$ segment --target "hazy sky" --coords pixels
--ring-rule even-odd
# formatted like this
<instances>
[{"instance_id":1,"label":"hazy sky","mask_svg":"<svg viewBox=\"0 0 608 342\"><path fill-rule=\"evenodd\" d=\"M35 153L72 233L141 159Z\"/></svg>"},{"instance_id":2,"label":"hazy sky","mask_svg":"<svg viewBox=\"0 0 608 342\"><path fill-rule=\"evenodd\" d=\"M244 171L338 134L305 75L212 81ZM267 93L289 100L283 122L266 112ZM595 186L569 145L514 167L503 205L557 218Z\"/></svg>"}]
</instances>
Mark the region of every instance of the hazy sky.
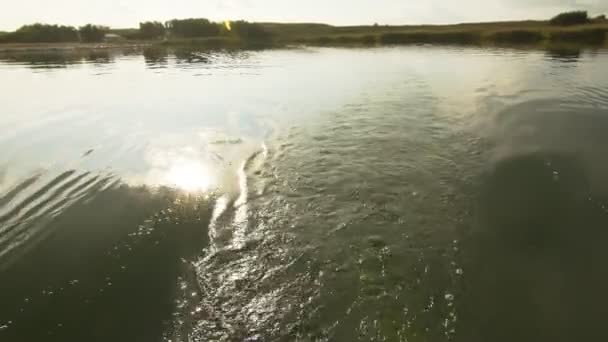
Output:
<instances>
[{"instance_id":1,"label":"hazy sky","mask_svg":"<svg viewBox=\"0 0 608 342\"><path fill-rule=\"evenodd\" d=\"M358 24L396 24L447 23L478 21L520 19L541 19L550 17L560 11L575 9L587 9L591 14L608 13L608 0L163 0L0 0L0 30L12 30L26 23L38 22L77 25L88 23L102 24L114 27L135 27L142 20L158 20L163 21L174 18L203 17L215 20L234 19L244 19L252 21L308 22L321 22L339 25Z\"/></svg>"}]
</instances>

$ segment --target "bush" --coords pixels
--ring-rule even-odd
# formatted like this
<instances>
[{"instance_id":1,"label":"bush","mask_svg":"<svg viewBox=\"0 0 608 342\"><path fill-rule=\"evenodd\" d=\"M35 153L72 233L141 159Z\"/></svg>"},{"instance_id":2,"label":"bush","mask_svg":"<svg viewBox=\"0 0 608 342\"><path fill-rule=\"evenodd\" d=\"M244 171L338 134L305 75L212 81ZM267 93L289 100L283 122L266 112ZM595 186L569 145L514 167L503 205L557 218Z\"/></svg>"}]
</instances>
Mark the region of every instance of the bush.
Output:
<instances>
[{"instance_id":1,"label":"bush","mask_svg":"<svg viewBox=\"0 0 608 342\"><path fill-rule=\"evenodd\" d=\"M340 36L335 39L335 40L338 44L347 45L351 44L355 44L359 42L360 40L355 36Z\"/></svg>"},{"instance_id":2,"label":"bush","mask_svg":"<svg viewBox=\"0 0 608 342\"><path fill-rule=\"evenodd\" d=\"M376 36L371 35L368 35L361 37L361 43L365 44L366 45L373 45L377 43L377 41Z\"/></svg>"},{"instance_id":3,"label":"bush","mask_svg":"<svg viewBox=\"0 0 608 342\"><path fill-rule=\"evenodd\" d=\"M36 24L23 26L13 33L9 33L3 36L2 40L5 42L22 43L44 43L67 42L78 42L78 33L74 27L53 25L41 24Z\"/></svg>"},{"instance_id":4,"label":"bush","mask_svg":"<svg viewBox=\"0 0 608 342\"><path fill-rule=\"evenodd\" d=\"M142 39L156 39L164 37L165 33L165 27L162 23L158 22L144 22L139 24L139 37Z\"/></svg>"},{"instance_id":5,"label":"bush","mask_svg":"<svg viewBox=\"0 0 608 342\"><path fill-rule=\"evenodd\" d=\"M166 29L174 36L188 38L217 36L220 32L220 28L218 24L210 22L208 19L201 18L199 19L185 19L181 20L175 19L170 21L165 24Z\"/></svg>"},{"instance_id":6,"label":"bush","mask_svg":"<svg viewBox=\"0 0 608 342\"><path fill-rule=\"evenodd\" d=\"M599 15L593 19L594 21L598 22L602 22L607 20L606 15Z\"/></svg>"},{"instance_id":7,"label":"bush","mask_svg":"<svg viewBox=\"0 0 608 342\"><path fill-rule=\"evenodd\" d=\"M120 36L128 40L136 40L143 39L142 36L141 31L138 29L113 29L108 32L108 33L112 33Z\"/></svg>"},{"instance_id":8,"label":"bush","mask_svg":"<svg viewBox=\"0 0 608 342\"><path fill-rule=\"evenodd\" d=\"M400 33L387 33L380 36L380 42L383 44L403 44L415 42L413 41L416 37L420 37L412 34Z\"/></svg>"},{"instance_id":9,"label":"bush","mask_svg":"<svg viewBox=\"0 0 608 342\"><path fill-rule=\"evenodd\" d=\"M551 19L550 22L551 25L562 26L568 26L573 25L586 24L590 22L587 11L572 11L570 12L566 12L559 14Z\"/></svg>"},{"instance_id":10,"label":"bush","mask_svg":"<svg viewBox=\"0 0 608 342\"><path fill-rule=\"evenodd\" d=\"M313 42L320 45L327 45L331 43L332 41L333 40L329 37L325 36L320 36L322 37L319 37Z\"/></svg>"},{"instance_id":11,"label":"bush","mask_svg":"<svg viewBox=\"0 0 608 342\"><path fill-rule=\"evenodd\" d=\"M487 37L492 41L498 43L535 43L540 41L544 38L542 33L538 31L520 30L514 30L510 31L501 31L492 33Z\"/></svg>"},{"instance_id":12,"label":"bush","mask_svg":"<svg viewBox=\"0 0 608 342\"><path fill-rule=\"evenodd\" d=\"M376 43L376 37L372 35L366 35L364 36L340 36L334 39L337 44L346 45L372 45Z\"/></svg>"},{"instance_id":13,"label":"bush","mask_svg":"<svg viewBox=\"0 0 608 342\"><path fill-rule=\"evenodd\" d=\"M272 40L272 34L266 30L262 24L251 23L244 21L237 21L232 23L231 22L231 27L234 32L244 41L262 42L268 42Z\"/></svg>"},{"instance_id":14,"label":"bush","mask_svg":"<svg viewBox=\"0 0 608 342\"><path fill-rule=\"evenodd\" d=\"M0 32L0 44L3 43L8 43L8 41L10 37L10 35L8 33Z\"/></svg>"},{"instance_id":15,"label":"bush","mask_svg":"<svg viewBox=\"0 0 608 342\"><path fill-rule=\"evenodd\" d=\"M398 33L387 33L380 36L380 43L385 44L409 44L429 43L468 44L480 42L480 34L473 32L469 32L451 31L449 32L420 32Z\"/></svg>"},{"instance_id":16,"label":"bush","mask_svg":"<svg viewBox=\"0 0 608 342\"><path fill-rule=\"evenodd\" d=\"M239 40L231 37L224 37L219 36L215 37L193 38L170 39L162 42L162 46L169 47L176 47L180 48L187 47L193 49L233 49L242 48L243 46Z\"/></svg>"},{"instance_id":17,"label":"bush","mask_svg":"<svg viewBox=\"0 0 608 342\"><path fill-rule=\"evenodd\" d=\"M79 28L80 38L81 42L103 42L106 33L110 30L106 27L89 24Z\"/></svg>"},{"instance_id":18,"label":"bush","mask_svg":"<svg viewBox=\"0 0 608 342\"><path fill-rule=\"evenodd\" d=\"M578 43L597 44L601 44L605 41L606 37L607 29L601 28L592 28L594 29L576 30L571 30L559 31L551 32L550 36L550 40L554 42L565 42Z\"/></svg>"}]
</instances>

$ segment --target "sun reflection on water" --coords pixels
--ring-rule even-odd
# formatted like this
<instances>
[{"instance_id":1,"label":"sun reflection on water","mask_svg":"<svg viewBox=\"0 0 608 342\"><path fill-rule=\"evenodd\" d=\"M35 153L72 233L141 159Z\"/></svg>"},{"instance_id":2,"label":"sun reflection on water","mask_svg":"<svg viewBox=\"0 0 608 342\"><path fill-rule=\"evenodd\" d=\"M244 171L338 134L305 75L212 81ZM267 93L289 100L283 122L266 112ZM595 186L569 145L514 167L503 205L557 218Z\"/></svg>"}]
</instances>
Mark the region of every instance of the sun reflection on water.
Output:
<instances>
[{"instance_id":1,"label":"sun reflection on water","mask_svg":"<svg viewBox=\"0 0 608 342\"><path fill-rule=\"evenodd\" d=\"M162 182L188 192L203 192L211 190L214 182L212 173L209 167L200 161L183 159L175 162L170 166Z\"/></svg>"}]
</instances>

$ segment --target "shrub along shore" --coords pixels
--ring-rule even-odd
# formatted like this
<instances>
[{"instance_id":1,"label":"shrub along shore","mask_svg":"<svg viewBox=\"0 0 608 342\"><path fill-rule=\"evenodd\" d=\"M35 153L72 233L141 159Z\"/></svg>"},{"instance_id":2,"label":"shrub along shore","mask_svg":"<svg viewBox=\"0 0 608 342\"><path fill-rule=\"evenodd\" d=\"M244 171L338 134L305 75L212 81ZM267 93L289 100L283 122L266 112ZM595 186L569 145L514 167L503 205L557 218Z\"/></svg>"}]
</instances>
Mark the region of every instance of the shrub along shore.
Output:
<instances>
[{"instance_id":1,"label":"shrub along shore","mask_svg":"<svg viewBox=\"0 0 608 342\"><path fill-rule=\"evenodd\" d=\"M528 21L460 24L450 25L393 26L381 25L340 27L322 24L254 23L239 21L217 23L204 19L192 19L172 20L165 23L155 22L144 22L136 29L112 29L98 25L88 25L78 28L65 26L38 24L24 26L14 32L0 32L0 50L48 48L81 48L143 45L190 46L213 49L230 48L268 48L295 45L338 46L363 46L409 44L511 45L528 45L574 44L603 46L607 45L608 21L605 16L590 18L586 12L565 12L547 21Z\"/></svg>"}]
</instances>

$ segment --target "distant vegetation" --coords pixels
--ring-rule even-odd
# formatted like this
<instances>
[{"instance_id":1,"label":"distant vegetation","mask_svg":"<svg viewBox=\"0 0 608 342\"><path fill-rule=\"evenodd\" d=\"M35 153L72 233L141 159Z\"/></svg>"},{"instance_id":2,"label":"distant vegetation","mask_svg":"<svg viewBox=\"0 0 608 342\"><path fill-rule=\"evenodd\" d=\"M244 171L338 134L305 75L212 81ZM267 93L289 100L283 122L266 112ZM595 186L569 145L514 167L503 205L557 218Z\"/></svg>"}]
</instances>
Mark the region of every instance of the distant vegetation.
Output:
<instances>
[{"instance_id":1,"label":"distant vegetation","mask_svg":"<svg viewBox=\"0 0 608 342\"><path fill-rule=\"evenodd\" d=\"M380 36L380 42L384 44L401 44L424 43L443 43L466 44L475 43L480 41L480 33L476 32L462 31L447 31L443 32L419 32L397 33L387 33Z\"/></svg>"},{"instance_id":2,"label":"distant vegetation","mask_svg":"<svg viewBox=\"0 0 608 342\"><path fill-rule=\"evenodd\" d=\"M550 40L553 42L584 43L587 44L600 44L605 42L606 38L607 28L586 28L588 29L573 30L569 30L555 31L550 33Z\"/></svg>"},{"instance_id":3,"label":"distant vegetation","mask_svg":"<svg viewBox=\"0 0 608 342\"><path fill-rule=\"evenodd\" d=\"M467 24L430 26L384 26L376 24L372 26L350 27L332 27L315 37L300 37L291 40L302 43L317 45L337 45L356 44L361 45L378 44L385 45L408 44L473 44L477 45L488 44L503 44L507 45L520 44L532 45L565 43L570 44L590 44L597 45L607 42L608 22L603 14L591 20L585 11L560 13L549 21L532 21ZM323 29L317 26L317 30Z\"/></svg>"},{"instance_id":4,"label":"distant vegetation","mask_svg":"<svg viewBox=\"0 0 608 342\"><path fill-rule=\"evenodd\" d=\"M566 12L559 14L553 18L549 21L551 25L568 26L586 24L590 22L587 11L573 11L571 12Z\"/></svg>"},{"instance_id":5,"label":"distant vegetation","mask_svg":"<svg viewBox=\"0 0 608 342\"><path fill-rule=\"evenodd\" d=\"M328 46L359 45L363 46L378 45L413 44L552 44L561 42L579 44L601 44L605 42L608 29L608 22L603 14L591 19L586 11L563 12L548 21L528 21L428 26L391 26L385 25L338 27L322 24L307 24L253 23L244 21L214 22L204 18L174 19L163 23L155 21L140 22L139 28L125 29L110 29L106 27L89 24L78 29L68 26L37 24L24 26L14 32L0 34L0 43L44 43L103 42L107 33L112 33L115 41L125 40L154 44L154 40L160 44L177 46L182 45L206 48L230 48L283 46L293 44L303 44Z\"/></svg>"},{"instance_id":6,"label":"distant vegetation","mask_svg":"<svg viewBox=\"0 0 608 342\"><path fill-rule=\"evenodd\" d=\"M109 28L90 24L79 28L80 41L87 43L96 42L100 42L104 41L105 35L109 30Z\"/></svg>"},{"instance_id":7,"label":"distant vegetation","mask_svg":"<svg viewBox=\"0 0 608 342\"><path fill-rule=\"evenodd\" d=\"M139 34L138 38L143 39L155 39L164 38L166 30L164 24L157 22L144 22L139 24Z\"/></svg>"},{"instance_id":8,"label":"distant vegetation","mask_svg":"<svg viewBox=\"0 0 608 342\"><path fill-rule=\"evenodd\" d=\"M241 39L248 41L265 42L269 42L272 38L273 34L266 30L263 25L255 23L251 23L244 21L236 21L231 24L231 30Z\"/></svg>"},{"instance_id":9,"label":"distant vegetation","mask_svg":"<svg viewBox=\"0 0 608 342\"><path fill-rule=\"evenodd\" d=\"M345 36L336 36L334 37L322 36L312 40L298 40L295 42L302 43L307 43L317 45L337 46L348 45L364 45L368 46L377 44L378 40L376 36L372 35L349 35Z\"/></svg>"},{"instance_id":10,"label":"distant vegetation","mask_svg":"<svg viewBox=\"0 0 608 342\"><path fill-rule=\"evenodd\" d=\"M78 32L74 27L42 24L34 24L32 25L27 25L23 26L14 32L5 34L1 37L1 41L8 42L32 43L36 42L47 43L72 42L79 42L79 37Z\"/></svg>"},{"instance_id":11,"label":"distant vegetation","mask_svg":"<svg viewBox=\"0 0 608 342\"><path fill-rule=\"evenodd\" d=\"M208 19L201 18L199 19L187 19L179 20L175 19L167 22L166 27L172 36L184 38L205 37L210 37L219 35L220 31L220 25L209 21Z\"/></svg>"},{"instance_id":12,"label":"distant vegetation","mask_svg":"<svg viewBox=\"0 0 608 342\"><path fill-rule=\"evenodd\" d=\"M538 43L544 39L544 35L540 31L521 29L514 29L516 30L498 31L494 32L488 35L489 40L499 43L507 43L511 44L524 43Z\"/></svg>"},{"instance_id":13,"label":"distant vegetation","mask_svg":"<svg viewBox=\"0 0 608 342\"><path fill-rule=\"evenodd\" d=\"M82 42L99 42L103 41L105 34L108 30L107 28L90 24L82 27L77 30L75 27L43 24L38 24L26 25L13 32L0 35L0 43L59 43Z\"/></svg>"}]
</instances>

